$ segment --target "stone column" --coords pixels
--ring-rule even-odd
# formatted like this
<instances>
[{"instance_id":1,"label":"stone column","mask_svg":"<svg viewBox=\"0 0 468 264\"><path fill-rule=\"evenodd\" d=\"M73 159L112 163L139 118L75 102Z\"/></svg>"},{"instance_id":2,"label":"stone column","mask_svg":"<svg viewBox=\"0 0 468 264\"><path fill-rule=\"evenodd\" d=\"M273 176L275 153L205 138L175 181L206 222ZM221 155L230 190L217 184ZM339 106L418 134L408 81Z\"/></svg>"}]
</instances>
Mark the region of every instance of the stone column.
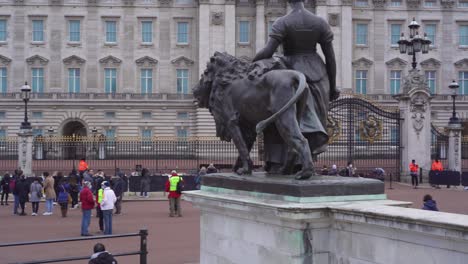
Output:
<instances>
[{"instance_id":1,"label":"stone column","mask_svg":"<svg viewBox=\"0 0 468 264\"><path fill-rule=\"evenodd\" d=\"M265 40L265 8L264 1L262 0L257 0L256 3L256 33L255 46L256 52L260 51L265 45L266 41Z\"/></svg>"},{"instance_id":2,"label":"stone column","mask_svg":"<svg viewBox=\"0 0 468 264\"><path fill-rule=\"evenodd\" d=\"M32 129L20 129L20 132L18 134L18 167L23 171L25 176L27 177L32 176L32 160L33 136Z\"/></svg>"},{"instance_id":3,"label":"stone column","mask_svg":"<svg viewBox=\"0 0 468 264\"><path fill-rule=\"evenodd\" d=\"M401 175L409 180L409 165L414 158L417 164L422 168L426 177L431 165L431 108L430 104L431 96L425 77L416 70L410 70L409 75L404 78L403 93L394 97L399 101L400 114L402 119L400 134L401 160L402 171Z\"/></svg>"},{"instance_id":4,"label":"stone column","mask_svg":"<svg viewBox=\"0 0 468 264\"><path fill-rule=\"evenodd\" d=\"M337 85L343 89L347 89L352 90L353 76L352 62L353 46L353 36L352 7L352 1L342 0L341 25L341 57L340 64L338 67L338 72L341 72L341 78L338 77Z\"/></svg>"},{"instance_id":5,"label":"stone column","mask_svg":"<svg viewBox=\"0 0 468 264\"><path fill-rule=\"evenodd\" d=\"M225 3L225 50L228 54L235 55L236 35L236 14L235 1L233 0L226 0Z\"/></svg>"},{"instance_id":6,"label":"stone column","mask_svg":"<svg viewBox=\"0 0 468 264\"><path fill-rule=\"evenodd\" d=\"M198 63L199 63L198 67L199 71L198 76L202 74L206 67L206 63L209 61L210 55L210 4L209 6L210 0L199 0L199 25L198 27L199 31L198 42L199 40L198 51L199 56Z\"/></svg>"},{"instance_id":7,"label":"stone column","mask_svg":"<svg viewBox=\"0 0 468 264\"><path fill-rule=\"evenodd\" d=\"M457 171L461 173L461 133L463 129L463 128L460 123L449 123L448 127L447 128L449 132L448 158L448 169L453 171Z\"/></svg>"}]
</instances>

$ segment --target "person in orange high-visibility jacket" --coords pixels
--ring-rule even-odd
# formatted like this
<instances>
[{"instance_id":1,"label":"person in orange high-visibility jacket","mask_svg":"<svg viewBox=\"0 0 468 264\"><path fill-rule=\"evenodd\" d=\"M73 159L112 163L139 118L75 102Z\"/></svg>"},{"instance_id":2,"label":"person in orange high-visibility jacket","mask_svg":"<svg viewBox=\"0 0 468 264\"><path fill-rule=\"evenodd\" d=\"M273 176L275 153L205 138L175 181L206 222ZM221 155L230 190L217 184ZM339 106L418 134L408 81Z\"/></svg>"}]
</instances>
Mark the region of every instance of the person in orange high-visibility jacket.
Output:
<instances>
[{"instance_id":1,"label":"person in orange high-visibility jacket","mask_svg":"<svg viewBox=\"0 0 468 264\"><path fill-rule=\"evenodd\" d=\"M412 162L409 166L411 178L413 188L416 189L418 185L418 180L417 176L418 176L419 167L416 163L415 160L412 160Z\"/></svg>"},{"instance_id":2,"label":"person in orange high-visibility jacket","mask_svg":"<svg viewBox=\"0 0 468 264\"><path fill-rule=\"evenodd\" d=\"M79 164L78 169L80 176L80 182L83 178L83 173L89 169L88 163L87 165L85 158L84 160L84 158L79 161Z\"/></svg>"},{"instance_id":3,"label":"person in orange high-visibility jacket","mask_svg":"<svg viewBox=\"0 0 468 264\"><path fill-rule=\"evenodd\" d=\"M438 172L442 171L443 171L443 166L441 162L439 161L441 160L435 159L431 166L431 170L434 171ZM434 185L436 184L432 185L432 187L439 189L440 189L439 185ZM440 176L438 175L440 174L436 173L436 176Z\"/></svg>"}]
</instances>

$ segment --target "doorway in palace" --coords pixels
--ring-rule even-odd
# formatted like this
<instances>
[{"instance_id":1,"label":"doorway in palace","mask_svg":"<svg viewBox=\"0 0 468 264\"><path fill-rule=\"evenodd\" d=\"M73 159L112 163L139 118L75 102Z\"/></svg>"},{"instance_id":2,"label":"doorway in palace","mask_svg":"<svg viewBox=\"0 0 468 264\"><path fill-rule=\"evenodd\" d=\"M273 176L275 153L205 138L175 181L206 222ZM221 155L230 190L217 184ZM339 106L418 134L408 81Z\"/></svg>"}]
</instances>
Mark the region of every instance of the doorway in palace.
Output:
<instances>
[{"instance_id":1,"label":"doorway in palace","mask_svg":"<svg viewBox=\"0 0 468 264\"><path fill-rule=\"evenodd\" d=\"M64 125L62 129L63 143L62 151L64 159L69 159L78 160L82 158L86 158L86 145L84 141L86 141L87 134L87 130L83 122L77 121L69 121Z\"/></svg>"}]
</instances>

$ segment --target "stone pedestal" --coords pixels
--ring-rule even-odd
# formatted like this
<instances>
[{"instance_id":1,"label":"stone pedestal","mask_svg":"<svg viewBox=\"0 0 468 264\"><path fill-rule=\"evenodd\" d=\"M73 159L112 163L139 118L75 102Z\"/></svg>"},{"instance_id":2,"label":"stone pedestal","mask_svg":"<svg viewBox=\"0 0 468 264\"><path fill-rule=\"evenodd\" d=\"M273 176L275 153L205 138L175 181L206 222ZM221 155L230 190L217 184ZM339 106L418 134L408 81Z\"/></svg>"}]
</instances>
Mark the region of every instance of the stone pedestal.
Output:
<instances>
[{"instance_id":1,"label":"stone pedestal","mask_svg":"<svg viewBox=\"0 0 468 264\"><path fill-rule=\"evenodd\" d=\"M32 162L33 136L32 129L21 129L19 134L18 132L18 166L23 172L26 177L32 176Z\"/></svg>"},{"instance_id":2,"label":"stone pedestal","mask_svg":"<svg viewBox=\"0 0 468 264\"><path fill-rule=\"evenodd\" d=\"M409 165L414 158L419 166L427 174L431 167L431 159L430 155L431 151L431 109L430 102L432 98L426 81L425 77L416 70L411 70L408 76L404 78L403 92L395 97L399 102L400 113L402 119L400 137L400 145L402 149L401 161L402 167L402 177L409 177Z\"/></svg>"},{"instance_id":3,"label":"stone pedestal","mask_svg":"<svg viewBox=\"0 0 468 264\"><path fill-rule=\"evenodd\" d=\"M393 263L405 264L422 263L465 263L468 256L468 216L405 208L411 203L381 199L353 201L330 202L318 197L309 197L310 201L289 201L283 197L287 194L264 193L257 189L260 183L254 183L253 190L247 190L251 184L261 178L251 181L245 180L244 190L229 189L235 179L231 178L223 184L225 188L203 185L200 191L184 192L184 198L200 208L200 263L207 264L229 263L270 264L337 264L364 263L368 264ZM367 198L378 198L374 193ZM220 184L222 180L218 177L215 181ZM309 187L319 183L308 183ZM347 189L347 185L341 185L342 189ZM268 186L264 191L271 190ZM295 186L296 192L300 186Z\"/></svg>"},{"instance_id":4,"label":"stone pedestal","mask_svg":"<svg viewBox=\"0 0 468 264\"><path fill-rule=\"evenodd\" d=\"M449 123L448 127L447 128L449 132L448 158L448 168L445 168L453 171L457 171L461 173L461 133L463 129L463 128L460 123Z\"/></svg>"}]
</instances>

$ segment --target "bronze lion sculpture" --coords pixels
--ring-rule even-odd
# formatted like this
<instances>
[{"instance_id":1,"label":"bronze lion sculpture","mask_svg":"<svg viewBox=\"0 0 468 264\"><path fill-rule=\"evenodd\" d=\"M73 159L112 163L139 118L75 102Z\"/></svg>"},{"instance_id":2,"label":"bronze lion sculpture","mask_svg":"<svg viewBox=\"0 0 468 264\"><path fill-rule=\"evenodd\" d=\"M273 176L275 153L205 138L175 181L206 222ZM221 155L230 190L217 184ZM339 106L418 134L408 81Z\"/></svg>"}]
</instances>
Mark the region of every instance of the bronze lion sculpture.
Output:
<instances>
[{"instance_id":1,"label":"bronze lion sculpture","mask_svg":"<svg viewBox=\"0 0 468 264\"><path fill-rule=\"evenodd\" d=\"M250 151L256 139L257 134L270 124L274 125L287 146L287 158L282 170L285 174L294 164L297 154L302 165L302 169L296 174L296 178L305 179L315 174L311 153L307 139L301 133L298 118L303 110L304 99L308 91L305 76L300 72L286 69L286 67L273 59L264 60L253 64L225 53L216 52L211 58L199 82L192 90L199 107L208 108L215 120L217 136L226 141L233 141L239 153L238 159L233 170L239 174L251 174L253 165L250 156Z\"/></svg>"}]
</instances>

